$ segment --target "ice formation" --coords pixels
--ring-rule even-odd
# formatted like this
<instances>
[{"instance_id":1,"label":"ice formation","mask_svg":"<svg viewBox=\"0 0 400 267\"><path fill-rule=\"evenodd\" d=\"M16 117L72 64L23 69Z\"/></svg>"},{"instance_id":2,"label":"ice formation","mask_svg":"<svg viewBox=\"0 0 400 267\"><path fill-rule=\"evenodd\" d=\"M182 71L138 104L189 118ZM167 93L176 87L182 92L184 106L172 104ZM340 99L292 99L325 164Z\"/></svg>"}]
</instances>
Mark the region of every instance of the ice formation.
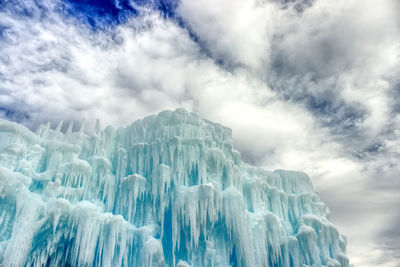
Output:
<instances>
[{"instance_id":1,"label":"ice formation","mask_svg":"<svg viewBox=\"0 0 400 267\"><path fill-rule=\"evenodd\" d=\"M0 266L20 266L261 266L349 266L345 239L327 219L327 208L318 198L307 175L299 172L280 170L270 172L241 162L240 153L233 148L231 130L219 124L204 120L194 114L179 109L174 111L167 111L137 121L125 128L116 129L110 126L102 130L99 123L90 135L82 130L74 132L72 124L62 133L62 121L53 131L49 124L40 126L35 134L17 123L0 120Z\"/></svg>"}]
</instances>

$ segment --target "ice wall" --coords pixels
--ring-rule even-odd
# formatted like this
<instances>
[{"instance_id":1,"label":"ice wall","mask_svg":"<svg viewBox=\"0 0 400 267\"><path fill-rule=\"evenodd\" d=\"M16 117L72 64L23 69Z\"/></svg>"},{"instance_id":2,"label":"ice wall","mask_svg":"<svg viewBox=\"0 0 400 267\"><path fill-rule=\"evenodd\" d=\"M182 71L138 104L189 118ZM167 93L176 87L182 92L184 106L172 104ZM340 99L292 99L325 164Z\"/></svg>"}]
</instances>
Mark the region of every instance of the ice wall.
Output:
<instances>
[{"instance_id":1,"label":"ice wall","mask_svg":"<svg viewBox=\"0 0 400 267\"><path fill-rule=\"evenodd\" d=\"M0 120L0 266L217 266L348 266L345 239L327 219L327 209L315 193L308 176L304 173L280 170L271 172L242 163L239 152L232 147L231 130L223 126L200 118L179 108L142 119L125 128L108 127L102 130L99 123L90 135L82 130L74 131L71 123L65 132L61 132L62 122L53 130L49 124L40 126L35 134L17 123Z\"/></svg>"}]
</instances>

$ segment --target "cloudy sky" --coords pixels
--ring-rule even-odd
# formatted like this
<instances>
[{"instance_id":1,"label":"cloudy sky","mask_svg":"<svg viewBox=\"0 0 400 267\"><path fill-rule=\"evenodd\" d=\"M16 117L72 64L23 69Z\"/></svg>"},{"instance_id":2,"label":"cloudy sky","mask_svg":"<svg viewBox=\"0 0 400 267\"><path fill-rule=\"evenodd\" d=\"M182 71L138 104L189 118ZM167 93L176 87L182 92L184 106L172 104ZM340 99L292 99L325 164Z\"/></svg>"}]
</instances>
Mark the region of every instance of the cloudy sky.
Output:
<instances>
[{"instance_id":1,"label":"cloudy sky","mask_svg":"<svg viewBox=\"0 0 400 267\"><path fill-rule=\"evenodd\" d=\"M137 119L163 110L181 107L232 128L235 142L245 161L271 170L278 168L301 170L309 173L320 196L331 209L330 218L348 238L348 253L354 266L400 266L400 74L400 2L395 0L126 0L0 0L0 117L21 123L34 130L43 121L73 120L79 124L84 117L90 126L99 117L104 125L124 126Z\"/></svg>"}]
</instances>

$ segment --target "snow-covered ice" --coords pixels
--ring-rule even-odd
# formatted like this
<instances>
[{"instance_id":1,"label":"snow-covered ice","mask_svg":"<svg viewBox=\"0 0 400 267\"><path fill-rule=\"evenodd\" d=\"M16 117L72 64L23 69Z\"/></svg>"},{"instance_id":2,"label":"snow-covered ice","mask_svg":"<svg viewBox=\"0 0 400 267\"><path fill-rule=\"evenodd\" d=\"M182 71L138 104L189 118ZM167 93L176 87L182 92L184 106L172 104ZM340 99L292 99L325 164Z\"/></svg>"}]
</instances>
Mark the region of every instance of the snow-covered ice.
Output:
<instances>
[{"instance_id":1,"label":"snow-covered ice","mask_svg":"<svg viewBox=\"0 0 400 267\"><path fill-rule=\"evenodd\" d=\"M305 173L281 170L272 172L242 163L240 153L233 148L231 130L219 124L204 120L194 114L179 109L174 111L166 111L137 121L125 128L116 129L110 126L102 130L99 122L92 133L85 133L84 129L74 132L72 123L62 132L62 121L53 131L49 124L40 126L35 133L16 123L0 120L0 266L19 266L260 266L349 266L346 250L346 240L327 219L328 210L315 193L309 177Z\"/></svg>"}]
</instances>

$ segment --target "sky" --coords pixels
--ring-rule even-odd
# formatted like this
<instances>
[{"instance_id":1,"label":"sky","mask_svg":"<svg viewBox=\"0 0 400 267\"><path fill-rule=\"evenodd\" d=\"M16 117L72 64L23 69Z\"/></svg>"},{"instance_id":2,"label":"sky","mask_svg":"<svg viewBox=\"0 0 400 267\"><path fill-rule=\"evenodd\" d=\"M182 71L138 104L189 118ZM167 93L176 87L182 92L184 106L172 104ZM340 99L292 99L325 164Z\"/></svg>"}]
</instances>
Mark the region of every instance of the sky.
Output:
<instances>
[{"instance_id":1,"label":"sky","mask_svg":"<svg viewBox=\"0 0 400 267\"><path fill-rule=\"evenodd\" d=\"M400 266L400 68L400 1L394 0L107 0L0 0L0 118L18 122L33 130L41 123L73 120L77 128L84 118L89 128L93 126L96 118L100 118L103 125L125 126L140 118L168 109L183 108L232 128L235 145L246 162L269 169L287 169L304 171L309 174L319 195L331 210L330 219L348 239L348 254L354 266Z\"/></svg>"}]
</instances>

